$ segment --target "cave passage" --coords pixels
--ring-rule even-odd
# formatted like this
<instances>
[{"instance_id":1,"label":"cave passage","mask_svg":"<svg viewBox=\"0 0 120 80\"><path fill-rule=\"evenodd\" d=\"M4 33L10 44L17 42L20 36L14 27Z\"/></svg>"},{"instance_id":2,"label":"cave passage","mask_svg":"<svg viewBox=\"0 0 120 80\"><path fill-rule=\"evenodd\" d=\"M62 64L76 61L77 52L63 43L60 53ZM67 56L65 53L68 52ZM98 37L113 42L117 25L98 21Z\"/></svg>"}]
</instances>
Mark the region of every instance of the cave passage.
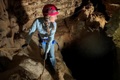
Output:
<instances>
[{"instance_id":1,"label":"cave passage","mask_svg":"<svg viewBox=\"0 0 120 80\"><path fill-rule=\"evenodd\" d=\"M71 45L69 45L63 49L61 53L62 53L63 58L66 64L71 71L73 76L76 80L117 80L117 73L118 69L117 71L116 50L116 48L112 40L112 38L107 37L105 33L94 31L96 32L88 32L80 39L78 39L72 42Z\"/></svg>"}]
</instances>

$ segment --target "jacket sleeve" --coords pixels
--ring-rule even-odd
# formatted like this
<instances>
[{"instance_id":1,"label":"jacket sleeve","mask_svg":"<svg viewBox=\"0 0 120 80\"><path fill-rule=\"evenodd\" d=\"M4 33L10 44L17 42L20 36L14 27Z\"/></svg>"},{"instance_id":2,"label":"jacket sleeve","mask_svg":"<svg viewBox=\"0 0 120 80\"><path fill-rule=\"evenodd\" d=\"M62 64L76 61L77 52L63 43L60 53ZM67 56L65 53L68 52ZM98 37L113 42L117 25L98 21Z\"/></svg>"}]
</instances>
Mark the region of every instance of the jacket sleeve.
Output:
<instances>
[{"instance_id":1,"label":"jacket sleeve","mask_svg":"<svg viewBox=\"0 0 120 80\"><path fill-rule=\"evenodd\" d=\"M28 45L30 41L33 34L36 30L37 28L38 20L36 19L33 23L31 28L28 34L26 41L26 42Z\"/></svg>"},{"instance_id":2,"label":"jacket sleeve","mask_svg":"<svg viewBox=\"0 0 120 80\"><path fill-rule=\"evenodd\" d=\"M48 53L50 49L50 47L52 43L53 39L54 41L54 37L56 30L57 26L55 21L53 24L54 28L54 29L50 31L50 35L48 37L48 42L46 48L46 53Z\"/></svg>"}]
</instances>

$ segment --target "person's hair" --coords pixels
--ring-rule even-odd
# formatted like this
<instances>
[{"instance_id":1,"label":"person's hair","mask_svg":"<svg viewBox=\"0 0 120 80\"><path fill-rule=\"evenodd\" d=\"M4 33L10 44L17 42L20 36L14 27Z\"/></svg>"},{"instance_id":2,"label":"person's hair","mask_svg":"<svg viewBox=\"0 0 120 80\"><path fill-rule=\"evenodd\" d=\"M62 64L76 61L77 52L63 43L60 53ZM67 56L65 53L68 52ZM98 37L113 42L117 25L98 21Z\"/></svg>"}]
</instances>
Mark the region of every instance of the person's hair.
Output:
<instances>
[{"instance_id":1,"label":"person's hair","mask_svg":"<svg viewBox=\"0 0 120 80\"><path fill-rule=\"evenodd\" d=\"M47 31L49 35L50 33L50 19L49 21L50 16L44 16L45 23L44 21L46 28L47 26ZM54 30L54 27L53 22L51 28L52 26L52 30Z\"/></svg>"}]
</instances>

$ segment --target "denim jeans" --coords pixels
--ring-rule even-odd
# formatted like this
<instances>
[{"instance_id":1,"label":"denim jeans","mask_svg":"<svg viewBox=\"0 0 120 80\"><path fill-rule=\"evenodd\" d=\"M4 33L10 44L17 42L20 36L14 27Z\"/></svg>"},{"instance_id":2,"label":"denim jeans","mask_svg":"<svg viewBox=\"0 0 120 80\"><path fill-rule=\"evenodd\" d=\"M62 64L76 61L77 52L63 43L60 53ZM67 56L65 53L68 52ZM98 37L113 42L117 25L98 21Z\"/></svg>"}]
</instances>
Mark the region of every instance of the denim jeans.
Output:
<instances>
[{"instance_id":1,"label":"denim jeans","mask_svg":"<svg viewBox=\"0 0 120 80\"><path fill-rule=\"evenodd\" d=\"M52 65L55 69L56 59L55 59L55 55L54 55L54 44L55 44L55 41L52 42L51 46L50 46L50 51L49 52L50 52L50 61ZM42 41L42 47L45 53L45 50L46 50L46 45L47 43L45 41ZM47 54L48 55L48 53ZM45 55L46 55L46 54Z\"/></svg>"}]
</instances>

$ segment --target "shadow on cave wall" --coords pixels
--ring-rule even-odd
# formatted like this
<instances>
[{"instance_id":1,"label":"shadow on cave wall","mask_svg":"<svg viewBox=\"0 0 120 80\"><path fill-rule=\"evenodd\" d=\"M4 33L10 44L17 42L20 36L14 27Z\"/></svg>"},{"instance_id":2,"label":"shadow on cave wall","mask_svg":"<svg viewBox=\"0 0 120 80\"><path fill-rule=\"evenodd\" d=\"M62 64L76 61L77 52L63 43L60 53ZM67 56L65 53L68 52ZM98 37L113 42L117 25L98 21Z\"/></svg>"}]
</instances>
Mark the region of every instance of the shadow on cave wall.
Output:
<instances>
[{"instance_id":1,"label":"shadow on cave wall","mask_svg":"<svg viewBox=\"0 0 120 80\"><path fill-rule=\"evenodd\" d=\"M19 26L19 31L21 32L24 24L28 22L29 18L23 6L22 5L22 0L7 0L8 2L8 6L7 10L10 15L14 15L17 19L17 22Z\"/></svg>"},{"instance_id":2,"label":"shadow on cave wall","mask_svg":"<svg viewBox=\"0 0 120 80\"><path fill-rule=\"evenodd\" d=\"M81 39L78 39L74 41L67 47L63 49L61 53L62 53L64 61L66 62L66 64L71 71L73 76L76 80L108 80L119 80L117 79L118 71L118 67L116 49L115 45L110 37L107 37L105 33L103 32L93 31L95 32L85 32Z\"/></svg>"}]
</instances>

